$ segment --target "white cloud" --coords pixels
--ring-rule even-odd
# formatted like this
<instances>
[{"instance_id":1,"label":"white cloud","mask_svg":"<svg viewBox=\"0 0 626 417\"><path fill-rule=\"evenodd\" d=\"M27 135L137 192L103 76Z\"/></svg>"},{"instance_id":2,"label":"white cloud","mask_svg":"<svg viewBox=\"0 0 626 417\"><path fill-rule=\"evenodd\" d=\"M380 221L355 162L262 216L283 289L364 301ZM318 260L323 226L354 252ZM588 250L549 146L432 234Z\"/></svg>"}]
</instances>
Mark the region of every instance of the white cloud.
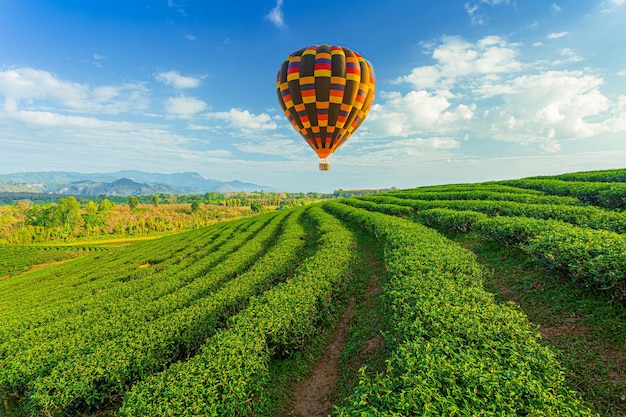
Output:
<instances>
[{"instance_id":1,"label":"white cloud","mask_svg":"<svg viewBox=\"0 0 626 417\"><path fill-rule=\"evenodd\" d=\"M558 4L554 3L552 3L551 7L550 5L550 10L551 10L553 15L555 15L561 12L562 10L562 9Z\"/></svg>"},{"instance_id":2,"label":"white cloud","mask_svg":"<svg viewBox=\"0 0 626 417\"><path fill-rule=\"evenodd\" d=\"M203 101L194 97L180 96L178 97L172 97L167 100L165 108L168 115L178 118L189 118L203 111L209 106Z\"/></svg>"},{"instance_id":3,"label":"white cloud","mask_svg":"<svg viewBox=\"0 0 626 417\"><path fill-rule=\"evenodd\" d=\"M582 61L583 59L582 57L578 55L570 48L563 48L560 52L560 53L563 58L564 59L559 59L552 62L553 65L561 65L566 63L570 63Z\"/></svg>"},{"instance_id":4,"label":"white cloud","mask_svg":"<svg viewBox=\"0 0 626 417\"><path fill-rule=\"evenodd\" d=\"M543 73L519 76L508 83L508 90L501 95L503 105L495 107L489 111L485 117L491 127L490 135L497 139L524 143L535 142L544 142L549 139L549 145L543 145L544 150L558 150L553 140L563 140L590 137L610 130L608 125L597 119L604 115L606 120L607 113L611 108L611 101L598 90L603 81L601 78L578 71L549 71Z\"/></svg>"},{"instance_id":5,"label":"white cloud","mask_svg":"<svg viewBox=\"0 0 626 417\"><path fill-rule=\"evenodd\" d=\"M547 35L547 39L557 39L565 37L569 35L569 32L565 31L561 32L558 32L550 33Z\"/></svg>"},{"instance_id":6,"label":"white cloud","mask_svg":"<svg viewBox=\"0 0 626 417\"><path fill-rule=\"evenodd\" d=\"M397 83L406 82L417 88L448 89L455 82L456 78L479 74L490 75L518 71L524 67L517 59L519 45L507 43L503 38L496 36L485 37L474 44L455 36L447 36L442 39L441 44L432 48L432 58L436 61L436 65L418 67L412 70L411 74L399 77L394 81Z\"/></svg>"},{"instance_id":7,"label":"white cloud","mask_svg":"<svg viewBox=\"0 0 626 417\"><path fill-rule=\"evenodd\" d=\"M451 137L441 136L442 137L423 138L419 137L380 141L359 141L358 152L341 156L341 164L348 163L355 166L377 166L386 165L385 171L401 168L401 170L412 170L418 160L420 164L430 161L443 161L451 158L461 146L461 142ZM351 146L348 140L346 147Z\"/></svg>"},{"instance_id":8,"label":"white cloud","mask_svg":"<svg viewBox=\"0 0 626 417\"><path fill-rule=\"evenodd\" d=\"M229 123L230 126L246 131L253 130L273 130L277 128L277 124L271 119L270 115L264 113L255 115L246 110L241 110L233 108L227 112L217 112L207 113L205 116L209 119L223 120Z\"/></svg>"},{"instance_id":9,"label":"white cloud","mask_svg":"<svg viewBox=\"0 0 626 417\"><path fill-rule=\"evenodd\" d=\"M618 71L616 74L620 76L626 76L626 70L620 70L622 71Z\"/></svg>"},{"instance_id":10,"label":"white cloud","mask_svg":"<svg viewBox=\"0 0 626 417\"><path fill-rule=\"evenodd\" d=\"M417 67L412 70L411 74L399 77L393 82L397 84L403 82L410 83L413 87L418 88L432 88L436 86L438 81L441 77L441 71L435 66L424 66L422 67Z\"/></svg>"},{"instance_id":11,"label":"white cloud","mask_svg":"<svg viewBox=\"0 0 626 417\"><path fill-rule=\"evenodd\" d=\"M211 130L212 128L211 126L201 125L194 123L190 123L187 127L187 129L192 130Z\"/></svg>"},{"instance_id":12,"label":"white cloud","mask_svg":"<svg viewBox=\"0 0 626 417\"><path fill-rule=\"evenodd\" d=\"M299 139L297 143L293 140L282 137L273 137L260 139L256 138L252 140L244 142L239 142L234 144L235 148L242 152L278 156L288 159L292 159L305 156L311 156L311 153L303 139Z\"/></svg>"},{"instance_id":13,"label":"white cloud","mask_svg":"<svg viewBox=\"0 0 626 417\"><path fill-rule=\"evenodd\" d=\"M187 34L183 36L186 38L185 39L192 41L195 41L196 40L196 36L192 34Z\"/></svg>"},{"instance_id":14,"label":"white cloud","mask_svg":"<svg viewBox=\"0 0 626 417\"><path fill-rule=\"evenodd\" d=\"M547 141L541 144L540 143L540 148L546 152L549 153L556 153L560 151L561 149L561 144L556 141L551 140L547 140Z\"/></svg>"},{"instance_id":15,"label":"white cloud","mask_svg":"<svg viewBox=\"0 0 626 417\"><path fill-rule=\"evenodd\" d=\"M444 135L460 138L467 134L473 138L487 138L533 146L540 151L552 153L560 152L565 142L626 132L626 95L611 99L600 91L606 81L589 68L578 70L555 70L554 68L583 60L572 48L562 48L556 60L524 63L519 60L522 45L509 43L499 37L487 37L473 43L458 37L444 37L439 44L428 44L434 64L415 68L410 74L395 79L396 84L407 83L414 90L406 92L379 92L366 124L369 130L368 137L407 137L413 135L428 137ZM617 73L626 77L626 70Z\"/></svg>"},{"instance_id":16,"label":"white cloud","mask_svg":"<svg viewBox=\"0 0 626 417\"><path fill-rule=\"evenodd\" d=\"M44 127L84 128L128 129L128 124L106 121L101 120L93 117L74 116L61 114L47 111L36 111L20 110L11 115L16 119L24 123L31 125L36 125Z\"/></svg>"},{"instance_id":17,"label":"white cloud","mask_svg":"<svg viewBox=\"0 0 626 417\"><path fill-rule=\"evenodd\" d=\"M378 103L373 106L370 113L367 126L372 136L398 136L405 137L415 134L439 134L449 132L458 128L458 123L472 119L475 107L463 104L453 107L446 97L421 90L414 90L405 95L395 92L381 94L382 103Z\"/></svg>"},{"instance_id":18,"label":"white cloud","mask_svg":"<svg viewBox=\"0 0 626 417\"><path fill-rule=\"evenodd\" d=\"M178 89L182 89L195 88L199 86L201 81L201 78L187 76L183 76L177 71L172 70L172 71L158 73L155 77L156 80L170 86L172 86Z\"/></svg>"},{"instance_id":19,"label":"white cloud","mask_svg":"<svg viewBox=\"0 0 626 417\"><path fill-rule=\"evenodd\" d=\"M464 4L464 8L466 12L470 18L471 24L477 26L481 26L486 25L488 20L481 11L481 6L485 4L492 7L505 4L509 4L511 2L508 0L479 0L478 2L473 4L468 2Z\"/></svg>"},{"instance_id":20,"label":"white cloud","mask_svg":"<svg viewBox=\"0 0 626 417\"><path fill-rule=\"evenodd\" d=\"M494 6L502 4L509 4L510 2L510 0L481 0L481 3L484 3L490 5L490 6Z\"/></svg>"},{"instance_id":21,"label":"white cloud","mask_svg":"<svg viewBox=\"0 0 626 417\"><path fill-rule=\"evenodd\" d=\"M478 4L465 3L464 7L466 11L470 18L472 25L481 26L487 24L484 16L478 12L479 8Z\"/></svg>"},{"instance_id":22,"label":"white cloud","mask_svg":"<svg viewBox=\"0 0 626 417\"><path fill-rule=\"evenodd\" d=\"M117 86L107 86L91 87L87 85L60 79L53 74L49 72L28 67L0 71L0 97L4 97L4 108L10 111L16 111L20 105L25 104L31 109L53 105L59 106L73 112L96 112L114 114L126 111L144 109L147 105L146 90L141 84L125 84Z\"/></svg>"},{"instance_id":23,"label":"white cloud","mask_svg":"<svg viewBox=\"0 0 626 417\"><path fill-rule=\"evenodd\" d=\"M609 14L615 12L619 7L623 6L626 2L626 0L605 0L601 1L600 6L601 12L605 14Z\"/></svg>"},{"instance_id":24,"label":"white cloud","mask_svg":"<svg viewBox=\"0 0 626 417\"><path fill-rule=\"evenodd\" d=\"M264 17L274 24L277 28L282 29L286 27L284 20L282 8L283 4L283 0L277 0L275 7Z\"/></svg>"}]
</instances>

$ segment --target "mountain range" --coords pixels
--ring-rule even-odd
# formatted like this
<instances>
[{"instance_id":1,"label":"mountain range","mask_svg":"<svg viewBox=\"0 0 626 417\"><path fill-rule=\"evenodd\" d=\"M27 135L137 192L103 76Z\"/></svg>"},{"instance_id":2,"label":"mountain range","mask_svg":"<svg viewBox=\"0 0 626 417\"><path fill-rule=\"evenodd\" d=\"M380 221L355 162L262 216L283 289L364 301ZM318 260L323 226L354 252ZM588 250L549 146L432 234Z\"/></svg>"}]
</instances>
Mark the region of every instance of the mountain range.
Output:
<instances>
[{"instance_id":1,"label":"mountain range","mask_svg":"<svg viewBox=\"0 0 626 417\"><path fill-rule=\"evenodd\" d=\"M213 179L206 179L196 172L188 172L167 174L128 170L109 173L82 173L58 171L24 172L5 174L0 174L0 191L19 192L37 192L70 195L95 196L103 195L114 196L146 195L157 194L203 194L207 192L227 193L232 192L273 191L271 187L242 182L237 180L226 182Z\"/></svg>"}]
</instances>

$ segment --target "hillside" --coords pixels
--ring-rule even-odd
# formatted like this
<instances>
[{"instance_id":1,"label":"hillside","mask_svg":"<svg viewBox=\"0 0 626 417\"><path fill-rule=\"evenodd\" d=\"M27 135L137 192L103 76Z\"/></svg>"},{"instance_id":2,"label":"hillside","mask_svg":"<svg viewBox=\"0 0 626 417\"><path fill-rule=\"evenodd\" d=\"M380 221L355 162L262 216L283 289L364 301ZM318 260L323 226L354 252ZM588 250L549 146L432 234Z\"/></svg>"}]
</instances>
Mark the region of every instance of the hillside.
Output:
<instances>
[{"instance_id":1,"label":"hillside","mask_svg":"<svg viewBox=\"0 0 626 417\"><path fill-rule=\"evenodd\" d=\"M244 192L264 190L272 191L271 187L248 183L235 180L226 182L213 179L206 179L196 172L190 172L166 174L128 170L109 173L81 173L57 171L25 172L6 174L0 174L0 191L19 192L37 192L73 195L96 196L100 195L119 196L161 194L203 194L207 192Z\"/></svg>"},{"instance_id":2,"label":"hillside","mask_svg":"<svg viewBox=\"0 0 626 417\"><path fill-rule=\"evenodd\" d=\"M0 396L7 415L181 416L416 415L473 415L620 416L626 414L626 302L626 190L626 169L612 171L608 181L589 181L603 176L597 173L498 182L425 187L352 197L262 214L128 245L72 248L0 245Z\"/></svg>"}]
</instances>

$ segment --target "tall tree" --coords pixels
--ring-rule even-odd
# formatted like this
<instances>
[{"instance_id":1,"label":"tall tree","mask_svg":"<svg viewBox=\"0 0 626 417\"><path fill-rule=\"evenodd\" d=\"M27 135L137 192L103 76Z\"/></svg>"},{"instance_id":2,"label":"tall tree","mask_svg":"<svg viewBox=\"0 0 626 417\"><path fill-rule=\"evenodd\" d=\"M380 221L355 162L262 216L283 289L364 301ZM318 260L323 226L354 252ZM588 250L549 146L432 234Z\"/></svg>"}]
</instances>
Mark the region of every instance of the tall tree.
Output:
<instances>
[{"instance_id":1,"label":"tall tree","mask_svg":"<svg viewBox=\"0 0 626 417\"><path fill-rule=\"evenodd\" d=\"M69 196L64 198L59 199L58 209L62 224L69 229L73 229L79 217L80 204L74 196Z\"/></svg>"},{"instance_id":2,"label":"tall tree","mask_svg":"<svg viewBox=\"0 0 626 417\"><path fill-rule=\"evenodd\" d=\"M137 206L139 202L137 197L133 196L130 196L128 199L128 204L131 210L134 210Z\"/></svg>"}]
</instances>

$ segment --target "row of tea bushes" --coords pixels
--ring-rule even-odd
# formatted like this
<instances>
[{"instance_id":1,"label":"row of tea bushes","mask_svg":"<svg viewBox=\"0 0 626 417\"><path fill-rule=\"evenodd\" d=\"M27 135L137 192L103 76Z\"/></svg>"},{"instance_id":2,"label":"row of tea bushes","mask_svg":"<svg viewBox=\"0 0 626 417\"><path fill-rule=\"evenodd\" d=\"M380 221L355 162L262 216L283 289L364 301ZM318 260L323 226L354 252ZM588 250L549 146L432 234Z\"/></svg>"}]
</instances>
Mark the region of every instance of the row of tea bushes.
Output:
<instances>
[{"instance_id":1,"label":"row of tea bushes","mask_svg":"<svg viewBox=\"0 0 626 417\"><path fill-rule=\"evenodd\" d=\"M175 364L165 371L138 383L127 395L118 413L122 416L248 416L266 413L267 396L266 389L269 378L269 362L275 355L286 355L304 345L318 331L317 326L325 315L333 308L333 296L343 289L356 244L353 235L337 219L326 213L318 206L313 206L306 211L320 235L315 253L304 260L290 279L273 287L258 297L253 299L247 308L229 320L229 326L208 340L198 354L189 360Z\"/></svg>"},{"instance_id":2,"label":"row of tea bushes","mask_svg":"<svg viewBox=\"0 0 626 417\"><path fill-rule=\"evenodd\" d=\"M336 416L395 416L440 415L452 416L487 415L579 416L592 414L564 384L562 370L550 350L538 342L538 333L522 312L511 304L499 304L482 287L481 270L473 255L433 230L410 221L337 203L330 203L325 206L332 213L360 224L378 238L384 247L389 283L383 293L391 322L392 331L384 336L390 354L385 373L372 375L363 369L357 388L335 411Z\"/></svg>"}]
</instances>

